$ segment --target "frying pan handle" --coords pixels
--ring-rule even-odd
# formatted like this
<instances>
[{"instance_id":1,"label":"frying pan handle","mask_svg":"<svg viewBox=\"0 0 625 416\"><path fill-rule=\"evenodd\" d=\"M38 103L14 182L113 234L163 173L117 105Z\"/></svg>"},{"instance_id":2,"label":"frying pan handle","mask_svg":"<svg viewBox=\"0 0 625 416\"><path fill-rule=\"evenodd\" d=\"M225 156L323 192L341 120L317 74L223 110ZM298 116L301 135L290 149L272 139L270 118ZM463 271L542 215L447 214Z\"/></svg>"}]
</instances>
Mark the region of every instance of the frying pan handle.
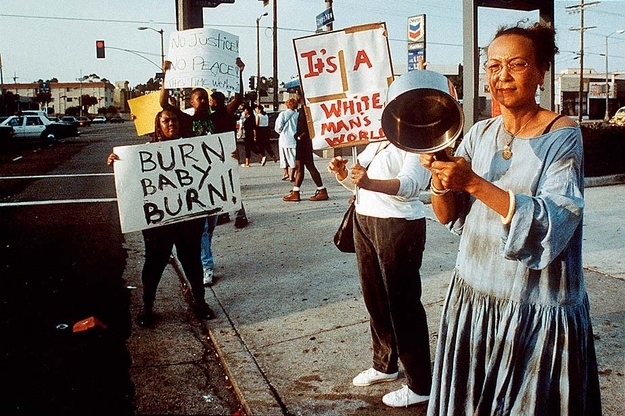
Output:
<instances>
[{"instance_id":1,"label":"frying pan handle","mask_svg":"<svg viewBox=\"0 0 625 416\"><path fill-rule=\"evenodd\" d=\"M448 157L448 156L445 150L443 149L444 150L440 150L434 153L434 156L435 160L444 162L448 162L452 160Z\"/></svg>"}]
</instances>

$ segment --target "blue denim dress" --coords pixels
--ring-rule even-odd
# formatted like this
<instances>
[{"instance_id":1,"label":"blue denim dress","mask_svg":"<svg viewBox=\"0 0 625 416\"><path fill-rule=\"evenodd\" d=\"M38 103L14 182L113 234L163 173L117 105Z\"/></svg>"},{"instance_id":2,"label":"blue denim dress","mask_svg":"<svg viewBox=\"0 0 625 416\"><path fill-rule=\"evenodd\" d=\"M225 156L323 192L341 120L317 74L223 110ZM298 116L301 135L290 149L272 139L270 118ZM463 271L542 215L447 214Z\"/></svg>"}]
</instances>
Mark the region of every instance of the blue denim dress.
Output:
<instances>
[{"instance_id":1,"label":"blue denim dress","mask_svg":"<svg viewBox=\"0 0 625 416\"><path fill-rule=\"evenodd\" d=\"M435 359L433 385L427 415L601 415L598 377L588 299L582 271L583 153L580 127L566 127L529 139L513 139L511 159L502 158L503 140L503 122L501 116L476 124L463 140L456 153L469 161L474 172L503 189L514 191L516 208L510 224L504 225L500 216L477 199L461 194L455 196L463 208L459 218L447 226L461 236L458 258L443 311Z\"/></svg>"}]
</instances>

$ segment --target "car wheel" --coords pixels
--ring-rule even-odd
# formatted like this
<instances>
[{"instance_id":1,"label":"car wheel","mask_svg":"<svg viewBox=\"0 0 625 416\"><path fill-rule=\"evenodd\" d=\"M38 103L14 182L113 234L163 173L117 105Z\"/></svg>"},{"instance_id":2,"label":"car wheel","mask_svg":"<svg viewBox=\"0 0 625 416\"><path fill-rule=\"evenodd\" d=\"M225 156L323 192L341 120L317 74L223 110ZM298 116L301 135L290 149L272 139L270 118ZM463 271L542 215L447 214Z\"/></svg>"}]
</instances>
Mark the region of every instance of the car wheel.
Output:
<instances>
[{"instance_id":1,"label":"car wheel","mask_svg":"<svg viewBox=\"0 0 625 416\"><path fill-rule=\"evenodd\" d=\"M41 137L44 143L49 144L54 144L58 142L58 138L55 133L46 131L44 131Z\"/></svg>"}]
</instances>

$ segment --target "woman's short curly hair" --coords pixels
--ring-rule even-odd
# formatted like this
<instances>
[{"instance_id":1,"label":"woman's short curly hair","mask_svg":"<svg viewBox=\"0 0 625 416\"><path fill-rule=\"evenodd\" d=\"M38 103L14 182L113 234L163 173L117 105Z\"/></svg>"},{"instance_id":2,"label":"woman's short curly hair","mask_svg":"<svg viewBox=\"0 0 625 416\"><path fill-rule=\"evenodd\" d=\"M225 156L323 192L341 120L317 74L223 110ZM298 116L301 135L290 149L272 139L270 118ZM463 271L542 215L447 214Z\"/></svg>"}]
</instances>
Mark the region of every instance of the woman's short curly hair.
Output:
<instances>
[{"instance_id":1,"label":"woman's short curly hair","mask_svg":"<svg viewBox=\"0 0 625 416\"><path fill-rule=\"evenodd\" d=\"M298 104L298 100L294 98L288 98L285 103L285 105L288 109L292 109L293 110L297 108Z\"/></svg>"},{"instance_id":2,"label":"woman's short curly hair","mask_svg":"<svg viewBox=\"0 0 625 416\"><path fill-rule=\"evenodd\" d=\"M555 30L553 27L543 24L537 22L530 26L524 27L519 24L512 26L503 26L498 28L493 40L505 35L517 35L522 36L530 40L534 48L535 60L538 67L545 70L548 70L553 59L559 50L555 42Z\"/></svg>"}]
</instances>

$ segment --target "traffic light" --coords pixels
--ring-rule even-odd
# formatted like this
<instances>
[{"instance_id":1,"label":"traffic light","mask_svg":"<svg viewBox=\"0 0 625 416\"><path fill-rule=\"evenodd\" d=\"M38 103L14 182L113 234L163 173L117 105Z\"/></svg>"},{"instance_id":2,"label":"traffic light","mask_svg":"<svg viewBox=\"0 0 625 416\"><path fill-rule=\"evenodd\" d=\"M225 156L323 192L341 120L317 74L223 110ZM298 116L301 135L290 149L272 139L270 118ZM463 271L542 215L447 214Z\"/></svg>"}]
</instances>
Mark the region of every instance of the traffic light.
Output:
<instances>
[{"instance_id":1,"label":"traffic light","mask_svg":"<svg viewBox=\"0 0 625 416\"><path fill-rule=\"evenodd\" d=\"M105 58L105 42L102 40L97 40L96 43L96 54L97 58Z\"/></svg>"},{"instance_id":2,"label":"traffic light","mask_svg":"<svg viewBox=\"0 0 625 416\"><path fill-rule=\"evenodd\" d=\"M249 86L250 90L254 90L255 88L255 81L254 76L250 76L249 81Z\"/></svg>"}]
</instances>

